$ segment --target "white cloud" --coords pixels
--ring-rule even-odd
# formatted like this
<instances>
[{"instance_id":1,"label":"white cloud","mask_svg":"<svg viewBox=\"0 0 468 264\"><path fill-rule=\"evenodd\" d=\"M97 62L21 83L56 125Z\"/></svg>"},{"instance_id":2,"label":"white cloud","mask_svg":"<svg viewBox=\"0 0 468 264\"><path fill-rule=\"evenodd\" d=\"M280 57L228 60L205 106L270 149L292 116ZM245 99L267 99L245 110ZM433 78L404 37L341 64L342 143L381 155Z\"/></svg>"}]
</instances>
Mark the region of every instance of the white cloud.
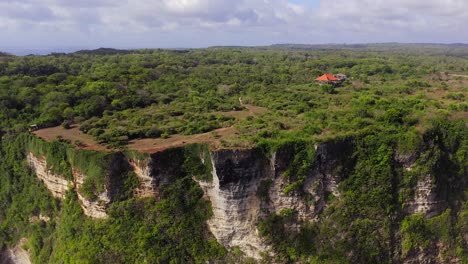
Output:
<instances>
[{"instance_id":1,"label":"white cloud","mask_svg":"<svg viewBox=\"0 0 468 264\"><path fill-rule=\"evenodd\" d=\"M128 43L129 40L122 41L123 36L132 36L135 43L152 44L151 36L160 43L175 46L197 46L209 44L245 44L250 45L280 42L320 43L327 42L427 41L438 42L455 42L468 41L468 36L464 28L468 21L468 1L464 0L321 0L317 8L313 8L305 1L278 0L92 0L0 0L0 36L13 36L26 33L37 36L49 32L56 32L53 39L58 39L62 36L76 35L76 41L82 41L84 36L97 43L105 37L111 43ZM9 38L7 42L14 43L14 39ZM183 44L175 43L182 40Z\"/></svg>"},{"instance_id":2,"label":"white cloud","mask_svg":"<svg viewBox=\"0 0 468 264\"><path fill-rule=\"evenodd\" d=\"M465 25L468 24L468 17L466 11L468 8L468 1L460 0L356 0L330 0L321 2L318 14L321 22L329 27L336 25L346 30L359 31L363 33L374 33L382 31L405 34L438 33L457 32L463 32Z\"/></svg>"}]
</instances>

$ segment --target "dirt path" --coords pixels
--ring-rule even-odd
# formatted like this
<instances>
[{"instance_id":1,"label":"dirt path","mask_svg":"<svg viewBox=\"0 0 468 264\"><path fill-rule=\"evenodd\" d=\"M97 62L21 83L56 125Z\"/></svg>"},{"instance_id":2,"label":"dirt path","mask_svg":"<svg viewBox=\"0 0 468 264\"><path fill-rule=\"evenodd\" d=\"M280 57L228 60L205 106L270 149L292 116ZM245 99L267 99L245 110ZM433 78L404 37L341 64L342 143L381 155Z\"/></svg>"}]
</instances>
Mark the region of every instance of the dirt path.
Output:
<instances>
[{"instance_id":1,"label":"dirt path","mask_svg":"<svg viewBox=\"0 0 468 264\"><path fill-rule=\"evenodd\" d=\"M221 146L221 139L226 139L235 136L235 131L236 131L234 127L227 127L214 130L206 133L191 135L171 135L168 139L159 138L153 139L149 138L145 139L139 139L130 141L128 145L129 149L147 153L152 153L164 150L170 148L183 146L188 144L199 143L203 143L211 145L217 148Z\"/></svg>"},{"instance_id":2,"label":"dirt path","mask_svg":"<svg viewBox=\"0 0 468 264\"><path fill-rule=\"evenodd\" d=\"M57 137L61 137L64 139L69 140L73 145L76 141L80 141L83 144L81 148L83 149L101 151L111 151L105 146L101 145L97 143L91 135L88 135L80 131L78 125L73 125L71 129L65 129L61 126L46 128L32 132L36 135L49 142L57 139Z\"/></svg>"},{"instance_id":3,"label":"dirt path","mask_svg":"<svg viewBox=\"0 0 468 264\"><path fill-rule=\"evenodd\" d=\"M468 78L468 75L458 74L453 74L442 72L440 73L442 74L453 77L463 77Z\"/></svg>"},{"instance_id":4,"label":"dirt path","mask_svg":"<svg viewBox=\"0 0 468 264\"><path fill-rule=\"evenodd\" d=\"M233 126L229 127L221 128L206 133L191 135L180 135L178 134L172 135L168 138L154 138L138 139L129 141L128 146L129 149L148 153L152 153L174 147L178 147L189 144L198 143L208 144L216 148L222 147L222 140L237 140L238 136L235 128ZM36 135L47 141L51 141L55 140L59 137L68 140L73 144L78 141L82 143L81 149L101 151L113 151L104 145L98 144L93 137L84 133L79 130L79 125L75 125L70 129L65 129L60 126L42 129L32 132ZM257 116L265 113L269 110L266 108L243 103L241 98L238 98L242 106L246 108L246 110L240 111L220 112L220 114L234 116L236 119L241 120L249 116Z\"/></svg>"}]
</instances>

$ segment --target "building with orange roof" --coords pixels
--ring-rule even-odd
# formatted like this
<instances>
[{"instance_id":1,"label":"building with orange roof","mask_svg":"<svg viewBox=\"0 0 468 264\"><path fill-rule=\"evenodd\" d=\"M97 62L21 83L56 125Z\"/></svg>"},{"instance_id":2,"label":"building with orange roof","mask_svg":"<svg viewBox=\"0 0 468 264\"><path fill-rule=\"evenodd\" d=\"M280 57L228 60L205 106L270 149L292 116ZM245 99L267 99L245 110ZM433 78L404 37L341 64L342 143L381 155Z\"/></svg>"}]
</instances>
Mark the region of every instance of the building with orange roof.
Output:
<instances>
[{"instance_id":1,"label":"building with orange roof","mask_svg":"<svg viewBox=\"0 0 468 264\"><path fill-rule=\"evenodd\" d=\"M332 84L336 85L341 83L342 82L346 79L346 76L343 74L339 74L339 76L328 73L325 73L325 74L315 79L315 81L319 82L321 84Z\"/></svg>"}]
</instances>

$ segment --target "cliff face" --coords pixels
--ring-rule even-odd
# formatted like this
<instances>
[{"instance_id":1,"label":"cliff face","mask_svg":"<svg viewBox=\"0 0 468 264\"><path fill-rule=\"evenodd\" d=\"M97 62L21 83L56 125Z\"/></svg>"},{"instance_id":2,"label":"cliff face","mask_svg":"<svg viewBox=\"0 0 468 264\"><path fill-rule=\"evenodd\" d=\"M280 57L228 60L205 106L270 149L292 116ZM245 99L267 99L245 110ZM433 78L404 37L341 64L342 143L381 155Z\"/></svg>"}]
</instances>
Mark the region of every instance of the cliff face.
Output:
<instances>
[{"instance_id":1,"label":"cliff face","mask_svg":"<svg viewBox=\"0 0 468 264\"><path fill-rule=\"evenodd\" d=\"M31 264L30 256L28 252L24 248L23 250L23 245L27 243L27 239L23 238L12 248L8 248L0 249L0 263L5 264Z\"/></svg>"},{"instance_id":2,"label":"cliff face","mask_svg":"<svg viewBox=\"0 0 468 264\"><path fill-rule=\"evenodd\" d=\"M158 193L156 186L157 184L153 176L152 177L151 167L153 166L151 157L143 160L135 159L129 159L129 163L132 167L135 173L139 180L139 185L134 191L135 196L140 198L147 197L152 197L157 195Z\"/></svg>"},{"instance_id":3,"label":"cliff face","mask_svg":"<svg viewBox=\"0 0 468 264\"><path fill-rule=\"evenodd\" d=\"M128 161L132 169L138 178L139 182L138 186L134 191L135 197L153 197L158 198L160 194L160 186L170 184L174 179L176 177L182 173L183 155L181 149L170 149L165 151L153 153L148 157L142 160L131 158Z\"/></svg>"},{"instance_id":4,"label":"cliff face","mask_svg":"<svg viewBox=\"0 0 468 264\"><path fill-rule=\"evenodd\" d=\"M445 200L441 198L439 194L436 190L436 185L433 178L428 173L424 178L419 180L415 188L415 194L412 200L407 202L406 212L410 214L423 213L428 217L436 216L440 214L447 208L447 204Z\"/></svg>"},{"instance_id":5,"label":"cliff face","mask_svg":"<svg viewBox=\"0 0 468 264\"><path fill-rule=\"evenodd\" d=\"M91 199L85 195L82 190L89 176L76 167L72 167L73 181L65 180L63 175L56 175L51 172L44 157L36 157L33 153L29 152L27 158L29 167L35 172L38 178L42 180L50 192L56 197L63 199L67 191L72 188L76 191L81 206L86 216L94 218L107 218L106 210L113 201L117 199L122 199L123 187L125 179L129 172L133 172L138 179L139 184L133 191L133 196L138 198L147 197L154 197L156 200L160 194L160 187L169 184L182 173L182 166L184 157L181 149L170 149L165 151L152 154L148 157L144 159L128 158L121 153L117 153L111 154L109 163L105 165L103 178L101 192L93 191L94 199Z\"/></svg>"},{"instance_id":6,"label":"cliff face","mask_svg":"<svg viewBox=\"0 0 468 264\"><path fill-rule=\"evenodd\" d=\"M207 222L211 231L220 243L227 247L239 247L246 255L257 259L261 258L261 253L272 254L270 246L262 240L258 233L257 227L258 221L272 213L279 213L284 209L293 209L297 215L298 224L289 228L298 229L301 221L311 221L316 220L318 215L325 206L325 196L331 193L338 195L337 185L341 177L335 173L337 167L343 165L343 156L347 156L346 145L339 148L333 144L317 146L316 156L313 167L308 173L307 178L300 191L285 193L284 189L290 182L282 176L284 172L290 165L292 154L288 149L276 151L270 159L258 150L219 150L211 153L212 172L213 178L212 182L200 182L201 186L212 205L213 211L213 217ZM304 192L312 197L313 203L304 200ZM266 189L267 195L260 193Z\"/></svg>"},{"instance_id":7,"label":"cliff face","mask_svg":"<svg viewBox=\"0 0 468 264\"><path fill-rule=\"evenodd\" d=\"M316 221L319 214L326 206L326 198L329 193L339 197L337 186L343 174L339 169L344 167L348 156L348 143L342 144L325 144L316 146L315 159L305 181L298 190L286 193L283 189L291 183L288 179L282 176L291 164L294 153L289 149L280 149L269 157L258 149L238 150L223 149L210 152L210 157L212 168L212 181L197 181L205 193L206 198L212 203L213 216L207 223L210 230L219 242L226 247L239 247L247 256L260 259L263 252L267 254L274 254L269 246L258 234L257 225L260 220L271 214L279 213L285 209L291 209L295 211L297 216L297 224L289 228L297 230L303 221ZM139 184L134 190L134 197L159 197L161 186L169 184L183 172L184 155L181 149L174 149L155 153L144 159L124 158L122 154L117 156L108 171L109 179L117 179L123 171L132 170L139 180ZM106 209L115 198L118 187L118 181L107 181L104 187L104 191L98 194L96 200L90 200L80 193L87 176L75 167L72 171L74 180L72 184L76 191L85 215L95 218L103 218L107 217ZM52 193L59 188L49 183L50 179L57 181L61 180L60 176L50 177L44 177L47 166L44 160L39 159L30 154L28 159L36 161L30 166L36 171L39 178L49 179L46 185ZM310 198L307 202L304 198L304 194L308 194ZM63 198L67 188L58 196ZM200 162L207 162L200 157ZM261 194L262 189L265 193Z\"/></svg>"},{"instance_id":8,"label":"cliff face","mask_svg":"<svg viewBox=\"0 0 468 264\"><path fill-rule=\"evenodd\" d=\"M269 162L265 159L255 150L220 150L211 153L211 162L213 166L212 172L213 178L211 182L200 182L201 186L212 205L213 216L208 222L209 229L221 244L228 247L239 247L246 255L259 259L262 251L268 250L268 246L261 240L256 229L256 223L261 213L261 201L257 195L257 190L262 179L271 176Z\"/></svg>"},{"instance_id":9,"label":"cliff face","mask_svg":"<svg viewBox=\"0 0 468 264\"><path fill-rule=\"evenodd\" d=\"M74 187L77 192L77 196L81 203L80 204L85 214L86 215L93 218L105 218L108 216L106 212L106 207L110 204L111 200L107 187L103 192L98 195L96 200L91 200L82 195L79 191L82 187L87 176L78 170L75 167L72 171L74 179Z\"/></svg>"},{"instance_id":10,"label":"cliff face","mask_svg":"<svg viewBox=\"0 0 468 264\"><path fill-rule=\"evenodd\" d=\"M444 173L437 173L438 175L434 172L419 171L417 168L421 166L418 162L428 160L422 153L427 152L425 154L435 152L430 148L434 148L433 142L432 142L425 146L426 149L418 151L409 155L395 155L395 162L401 166L405 172L403 173L411 173L417 177L417 181L413 188L414 195L411 197L405 200L405 204L404 213L409 214L415 214L422 213L428 218L439 215L446 210L448 206L447 197L448 193L443 186L447 185L446 178L450 178L450 175L439 175ZM431 165L425 164L422 165L424 168ZM437 178L444 178L439 180L439 184ZM461 181L459 184L464 185Z\"/></svg>"},{"instance_id":11,"label":"cliff face","mask_svg":"<svg viewBox=\"0 0 468 264\"><path fill-rule=\"evenodd\" d=\"M65 180L63 175L56 175L51 172L50 168L48 168L47 163L44 157L37 157L30 152L27 156L27 160L30 167L35 173L38 178L43 181L48 190L52 193L53 196L63 199L67 191L72 187L76 190L79 190L83 184L86 178L87 177L76 168L72 170L74 181ZM77 192L81 207L86 215L95 218L103 218L107 217L105 210L110 201L107 191L106 191L99 195L97 201L92 201L86 198L79 192Z\"/></svg>"},{"instance_id":12,"label":"cliff face","mask_svg":"<svg viewBox=\"0 0 468 264\"><path fill-rule=\"evenodd\" d=\"M345 140L317 145L314 150L313 160L308 160L309 165L302 180L292 191L285 191L298 178L284 176L294 162L296 149L288 147L279 148L271 156L258 149L246 149L240 150L224 149L212 151L202 155L194 155L204 167L210 164L212 180L200 180L193 176L204 192L204 196L212 205L213 216L207 221L208 228L220 244L226 247L237 247L248 256L259 260L264 255L274 255L273 246L267 243L259 234L257 227L260 221L272 214L279 214L286 209L294 211L295 221L288 226L287 230L298 231L304 223L318 221L329 204L330 197L342 197L339 186L341 181L346 180L356 163L354 142ZM97 199L93 200L86 198L80 191L88 176L76 168L72 170L73 182L64 180L58 175L53 175L47 168L46 160L28 153L28 162L55 197L63 198L70 185L77 191L84 213L93 218L107 218L106 208L116 199L120 199L123 176L128 172L133 172L138 179L138 185L133 190L133 196L138 198L151 197L158 199L164 186L172 183L179 176L189 173L184 166L187 161L187 154L182 147L155 153L141 159L127 157L120 153L115 154L108 166L103 191L96 194ZM405 202L406 208L401 212L402 216L419 213L424 213L427 218L441 214L447 207L446 199L439 189L440 185L431 174L419 178L413 189L414 196ZM418 156L407 157L394 157L395 166L408 171L412 171ZM425 259L426 251L413 257Z\"/></svg>"},{"instance_id":13,"label":"cliff face","mask_svg":"<svg viewBox=\"0 0 468 264\"><path fill-rule=\"evenodd\" d=\"M53 196L63 199L66 193L72 185L72 182L64 179L62 176L53 174L47 166L47 163L44 157L36 157L31 153L27 153L27 162L31 169L35 172L37 176L46 186L49 189Z\"/></svg>"}]
</instances>

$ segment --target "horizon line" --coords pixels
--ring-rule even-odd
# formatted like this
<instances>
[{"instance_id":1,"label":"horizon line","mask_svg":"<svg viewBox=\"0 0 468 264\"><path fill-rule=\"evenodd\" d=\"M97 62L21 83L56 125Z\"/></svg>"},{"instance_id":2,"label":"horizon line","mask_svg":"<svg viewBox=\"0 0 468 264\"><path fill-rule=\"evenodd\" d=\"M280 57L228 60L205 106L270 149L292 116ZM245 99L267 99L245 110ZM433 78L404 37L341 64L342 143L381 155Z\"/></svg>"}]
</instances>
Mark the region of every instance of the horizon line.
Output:
<instances>
[{"instance_id":1,"label":"horizon line","mask_svg":"<svg viewBox=\"0 0 468 264\"><path fill-rule=\"evenodd\" d=\"M51 47L50 48L42 47L38 48L18 47L0 47L0 52L6 53L10 55L19 56L27 56L31 55L38 56L50 55L60 53L71 54L80 51L90 51L102 49L107 49L127 51L138 50L191 50L215 48L256 48L280 46L285 46L289 45L294 46L343 46L366 45L430 45L453 46L453 45L468 46L468 42L449 42L445 43L441 42L360 42L340 43L336 42L328 43L296 43L293 42L289 43L279 43L260 45L238 45L234 44L230 45L218 45L195 47L126 47L86 46Z\"/></svg>"}]
</instances>

